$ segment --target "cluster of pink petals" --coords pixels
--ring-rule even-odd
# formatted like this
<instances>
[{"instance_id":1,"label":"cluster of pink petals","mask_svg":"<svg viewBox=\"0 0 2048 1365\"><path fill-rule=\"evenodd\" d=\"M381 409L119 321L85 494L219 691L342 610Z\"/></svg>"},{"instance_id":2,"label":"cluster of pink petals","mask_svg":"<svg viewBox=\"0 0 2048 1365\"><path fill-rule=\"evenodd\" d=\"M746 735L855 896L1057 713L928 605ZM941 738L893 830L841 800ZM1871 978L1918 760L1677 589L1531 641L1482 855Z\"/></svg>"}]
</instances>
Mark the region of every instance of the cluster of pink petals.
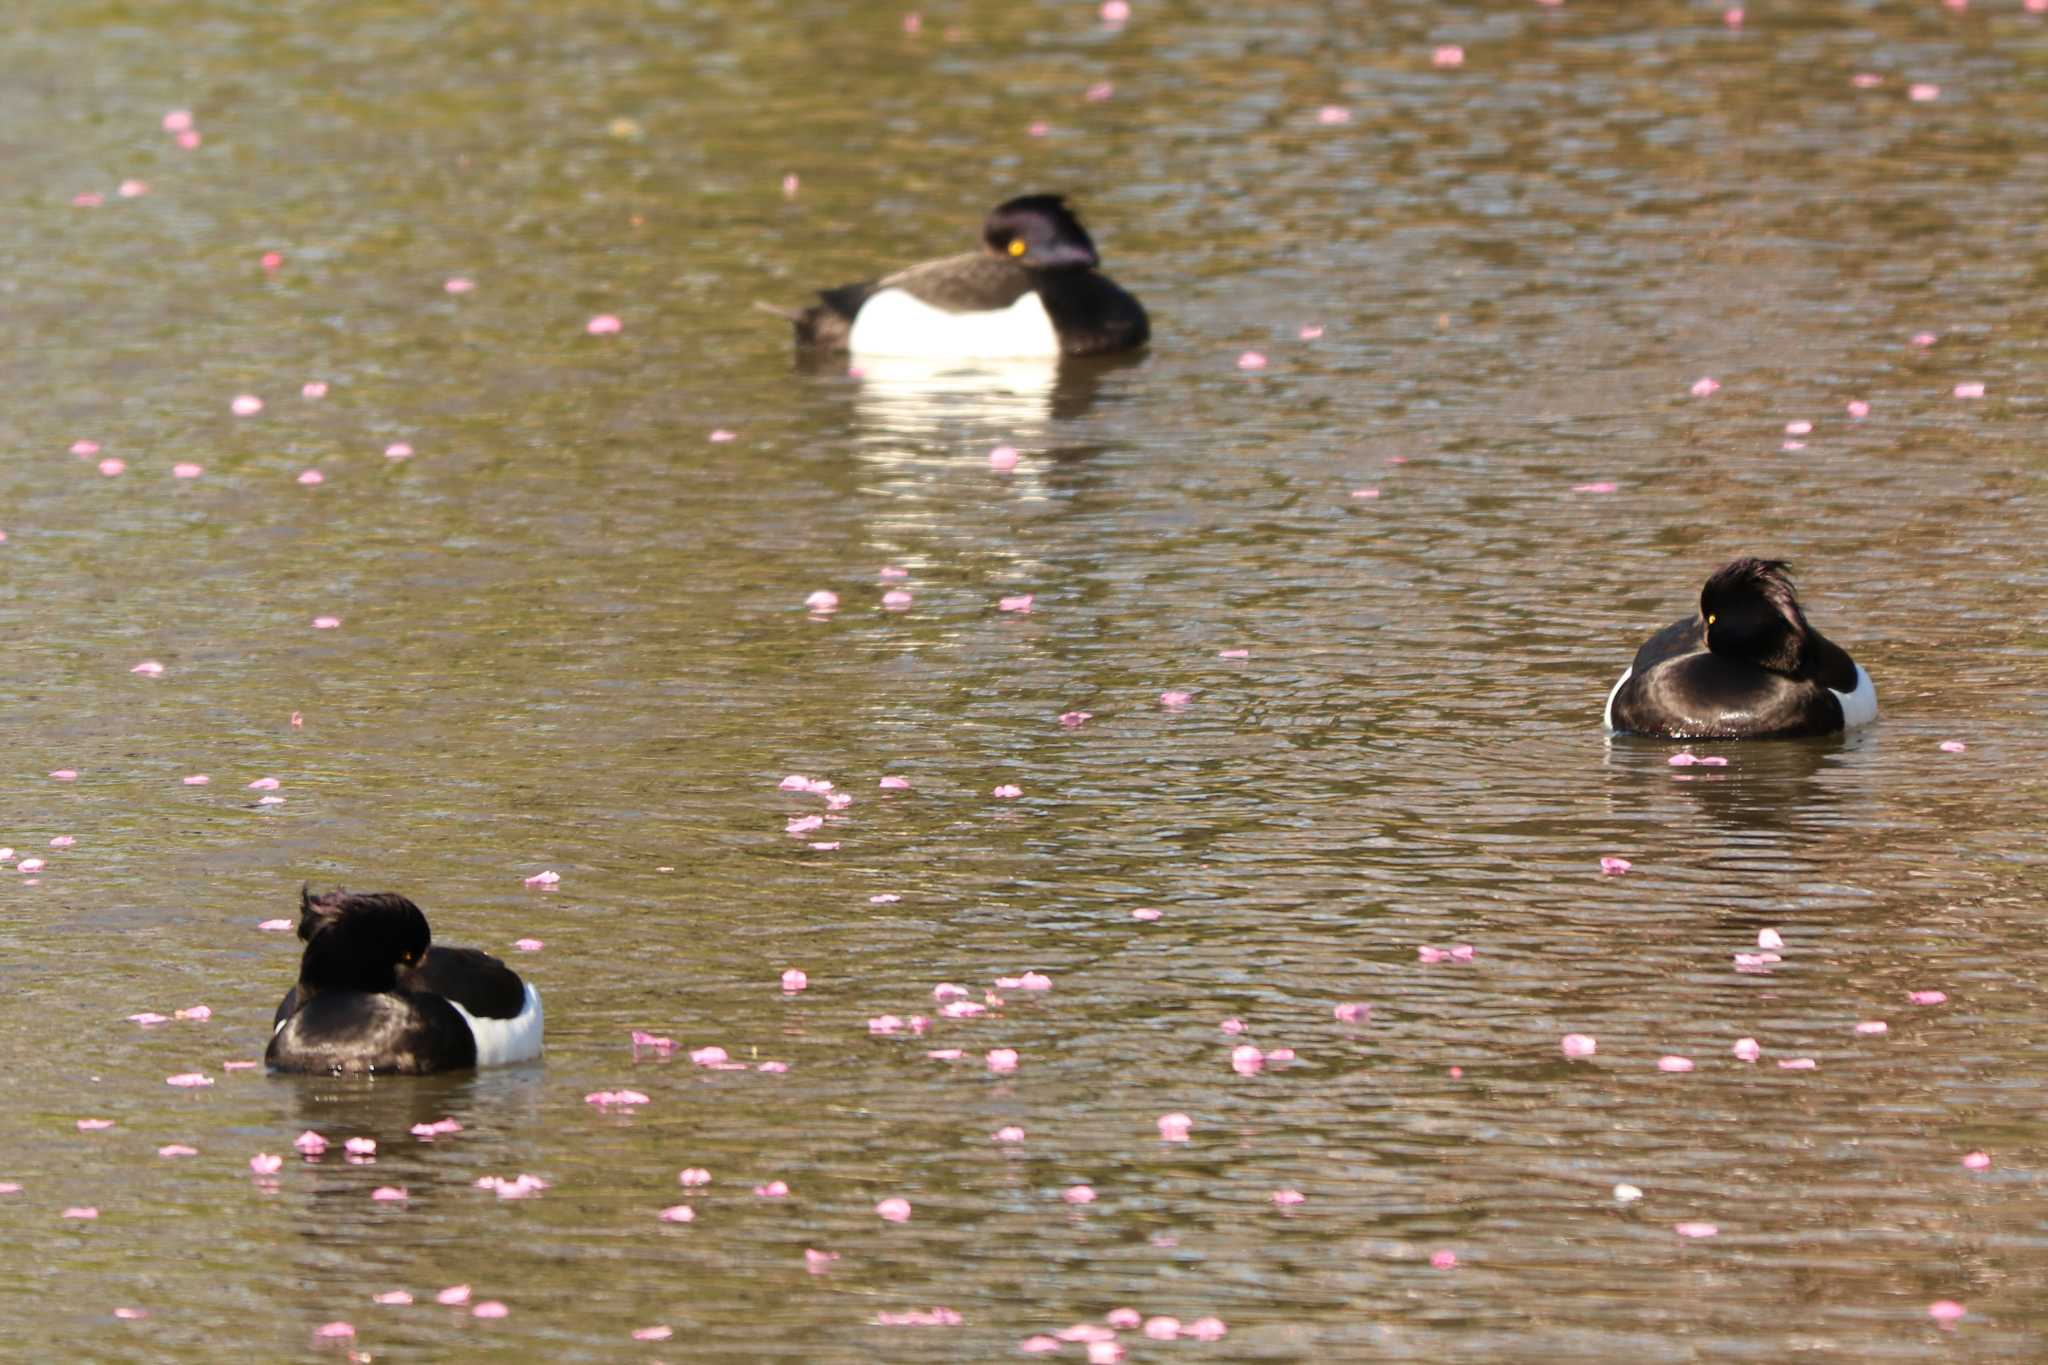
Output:
<instances>
[{"instance_id":1,"label":"cluster of pink petals","mask_svg":"<svg viewBox=\"0 0 2048 1365\"><path fill-rule=\"evenodd\" d=\"M547 1189L551 1183L542 1178L524 1173L510 1179L489 1175L479 1177L474 1183L477 1188L491 1190L501 1199L524 1199Z\"/></svg>"},{"instance_id":2,"label":"cluster of pink petals","mask_svg":"<svg viewBox=\"0 0 2048 1365\"><path fill-rule=\"evenodd\" d=\"M1476 958L1476 950L1471 944L1452 944L1447 948L1428 945L1417 945L1417 956L1419 961L1426 964L1437 964L1445 962L1471 963Z\"/></svg>"},{"instance_id":3,"label":"cluster of pink petals","mask_svg":"<svg viewBox=\"0 0 2048 1365\"><path fill-rule=\"evenodd\" d=\"M1031 991L1046 991L1051 989L1052 983L1050 978L1034 971L1027 971L1016 977L1001 977L996 979L995 984L998 988Z\"/></svg>"},{"instance_id":4,"label":"cluster of pink petals","mask_svg":"<svg viewBox=\"0 0 2048 1365\"><path fill-rule=\"evenodd\" d=\"M628 1108L649 1103L651 1098L643 1092L629 1089L605 1090L588 1093L584 1098L585 1102L601 1109Z\"/></svg>"}]
</instances>

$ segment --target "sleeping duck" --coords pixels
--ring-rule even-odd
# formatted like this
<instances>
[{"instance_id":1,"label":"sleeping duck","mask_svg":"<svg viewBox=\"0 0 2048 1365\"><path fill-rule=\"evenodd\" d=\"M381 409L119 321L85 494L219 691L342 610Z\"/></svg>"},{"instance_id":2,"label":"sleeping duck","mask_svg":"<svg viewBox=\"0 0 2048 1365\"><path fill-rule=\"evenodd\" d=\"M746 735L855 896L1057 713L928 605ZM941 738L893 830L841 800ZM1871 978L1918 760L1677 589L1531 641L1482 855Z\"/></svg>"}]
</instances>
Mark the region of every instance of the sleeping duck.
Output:
<instances>
[{"instance_id":1,"label":"sleeping duck","mask_svg":"<svg viewBox=\"0 0 2048 1365\"><path fill-rule=\"evenodd\" d=\"M820 291L822 302L792 315L798 350L964 361L1108 354L1142 347L1150 336L1147 315L1136 299L1096 270L1100 260L1090 236L1061 195L1037 194L1011 199L992 210L983 224L981 250L912 266L879 279Z\"/></svg>"},{"instance_id":2,"label":"sleeping duck","mask_svg":"<svg viewBox=\"0 0 2048 1365\"><path fill-rule=\"evenodd\" d=\"M1806 622L1783 561L1741 557L1716 571L1704 585L1697 614L1664 627L1643 644L1607 699L1606 729L1669 738L1759 738L1821 735L1857 728L1876 719L1878 702L1868 672Z\"/></svg>"},{"instance_id":3,"label":"sleeping duck","mask_svg":"<svg viewBox=\"0 0 2048 1365\"><path fill-rule=\"evenodd\" d=\"M285 1072L422 1074L531 1060L542 1052L543 1015L539 993L500 960L479 950L433 946L426 918L412 901L394 893L360 894L337 890L315 897L303 888L298 936L306 943L297 983L279 1005L265 1060L272 1069Z\"/></svg>"}]
</instances>

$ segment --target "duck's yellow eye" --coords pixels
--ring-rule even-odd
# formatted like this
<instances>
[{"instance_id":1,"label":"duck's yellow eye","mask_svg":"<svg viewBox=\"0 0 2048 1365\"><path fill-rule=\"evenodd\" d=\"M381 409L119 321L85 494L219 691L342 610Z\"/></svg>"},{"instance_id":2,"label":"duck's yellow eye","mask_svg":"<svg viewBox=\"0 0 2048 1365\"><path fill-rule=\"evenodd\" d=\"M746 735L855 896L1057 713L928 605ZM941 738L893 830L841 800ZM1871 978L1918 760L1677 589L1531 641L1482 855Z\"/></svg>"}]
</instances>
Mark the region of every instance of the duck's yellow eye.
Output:
<instances>
[{"instance_id":1,"label":"duck's yellow eye","mask_svg":"<svg viewBox=\"0 0 2048 1365\"><path fill-rule=\"evenodd\" d=\"M1026 242L1020 238L1011 240L1008 246L1008 254L1013 257L1023 256L1028 249Z\"/></svg>"},{"instance_id":2,"label":"duck's yellow eye","mask_svg":"<svg viewBox=\"0 0 2048 1365\"><path fill-rule=\"evenodd\" d=\"M1707 625L1712 626L1716 621L1718 616L1710 614L1706 618Z\"/></svg>"}]
</instances>

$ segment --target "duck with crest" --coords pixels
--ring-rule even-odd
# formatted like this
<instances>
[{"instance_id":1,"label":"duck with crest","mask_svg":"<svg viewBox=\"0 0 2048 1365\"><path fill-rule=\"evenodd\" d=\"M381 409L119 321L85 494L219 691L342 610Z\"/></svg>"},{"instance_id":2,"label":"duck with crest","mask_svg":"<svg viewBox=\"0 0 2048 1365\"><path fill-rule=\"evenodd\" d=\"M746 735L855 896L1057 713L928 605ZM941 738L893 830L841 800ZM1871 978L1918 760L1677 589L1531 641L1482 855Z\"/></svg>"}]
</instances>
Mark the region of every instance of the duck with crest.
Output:
<instances>
[{"instance_id":1,"label":"duck with crest","mask_svg":"<svg viewBox=\"0 0 2048 1365\"><path fill-rule=\"evenodd\" d=\"M283 1072L419 1074L525 1061L541 1055L543 1022L540 994L500 960L480 950L434 946L425 916L416 904L399 894L334 891L317 896L302 888L298 935L306 944L297 981L278 1007L265 1061Z\"/></svg>"},{"instance_id":2,"label":"duck with crest","mask_svg":"<svg viewBox=\"0 0 2048 1365\"><path fill-rule=\"evenodd\" d=\"M1102 355L1138 349L1149 340L1149 319L1139 301L1098 271L1099 258L1093 241L1062 195L1032 194L1010 199L989 212L982 228L980 250L918 264L877 279L820 291L821 303L794 313L768 309L791 319L799 352L835 352L952 361Z\"/></svg>"},{"instance_id":3,"label":"duck with crest","mask_svg":"<svg viewBox=\"0 0 2048 1365\"><path fill-rule=\"evenodd\" d=\"M1824 735L1857 728L1876 720L1878 702L1870 675L1843 650L1810 625L1799 605L1785 561L1740 557L1717 570L1704 584L1697 613L1663 628L1646 641L1607 698L1606 729L1666 738L1770 738Z\"/></svg>"}]
</instances>

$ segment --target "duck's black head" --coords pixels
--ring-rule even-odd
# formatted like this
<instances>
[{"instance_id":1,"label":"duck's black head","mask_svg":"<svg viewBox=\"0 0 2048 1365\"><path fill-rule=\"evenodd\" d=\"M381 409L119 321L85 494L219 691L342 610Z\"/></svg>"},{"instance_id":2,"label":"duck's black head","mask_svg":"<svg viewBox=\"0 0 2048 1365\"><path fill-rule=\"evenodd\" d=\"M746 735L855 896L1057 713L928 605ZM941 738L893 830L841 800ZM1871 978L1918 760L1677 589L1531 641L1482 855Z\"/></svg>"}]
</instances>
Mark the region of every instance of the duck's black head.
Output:
<instances>
[{"instance_id":1,"label":"duck's black head","mask_svg":"<svg viewBox=\"0 0 2048 1365\"><path fill-rule=\"evenodd\" d=\"M1701 593L1700 610L1709 650L1717 655L1751 662L1771 671L1787 675L1798 674L1806 661L1811 630L1798 603L1785 561L1742 558L1723 566L1710 577Z\"/></svg>"},{"instance_id":2,"label":"duck's black head","mask_svg":"<svg viewBox=\"0 0 2048 1365\"><path fill-rule=\"evenodd\" d=\"M1038 194L1014 198L991 211L984 224L983 242L988 252L1033 269L1092 268L1100 263L1092 239L1060 195Z\"/></svg>"},{"instance_id":3,"label":"duck's black head","mask_svg":"<svg viewBox=\"0 0 2048 1365\"><path fill-rule=\"evenodd\" d=\"M431 944L430 928L421 909L407 898L394 893L360 894L337 890L315 897L302 887L302 914L297 933L307 943L299 977L303 988L375 992L393 989L400 970L418 964Z\"/></svg>"}]
</instances>

